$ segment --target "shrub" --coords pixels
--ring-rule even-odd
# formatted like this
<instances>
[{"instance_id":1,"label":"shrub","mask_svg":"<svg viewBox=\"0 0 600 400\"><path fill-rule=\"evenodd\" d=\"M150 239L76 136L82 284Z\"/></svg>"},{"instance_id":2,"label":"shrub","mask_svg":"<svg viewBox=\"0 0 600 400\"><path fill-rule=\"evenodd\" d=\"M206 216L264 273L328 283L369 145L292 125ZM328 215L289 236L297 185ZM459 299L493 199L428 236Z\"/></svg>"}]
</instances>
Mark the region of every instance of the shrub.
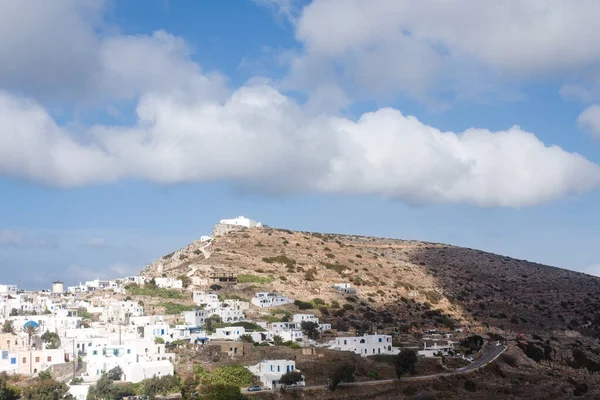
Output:
<instances>
[{"instance_id":1,"label":"shrub","mask_svg":"<svg viewBox=\"0 0 600 400\"><path fill-rule=\"evenodd\" d=\"M306 302L300 301L302 300L295 300L294 303L300 310L314 309L312 303Z\"/></svg>"},{"instance_id":2,"label":"shrub","mask_svg":"<svg viewBox=\"0 0 600 400\"><path fill-rule=\"evenodd\" d=\"M217 284L214 284L209 287L211 290L218 291L222 289L222 286Z\"/></svg>"},{"instance_id":3,"label":"shrub","mask_svg":"<svg viewBox=\"0 0 600 400\"><path fill-rule=\"evenodd\" d=\"M156 304L160 307L164 307L165 309L165 314L168 315L175 315L180 314L185 311L192 311L194 310L198 307L194 305L185 305L177 303L169 302L163 302Z\"/></svg>"},{"instance_id":4,"label":"shrub","mask_svg":"<svg viewBox=\"0 0 600 400\"><path fill-rule=\"evenodd\" d=\"M369 372L368 370L367 376L373 379L379 380L381 377L382 376L378 372L374 370L370 370Z\"/></svg>"},{"instance_id":5,"label":"shrub","mask_svg":"<svg viewBox=\"0 0 600 400\"><path fill-rule=\"evenodd\" d=\"M254 381L254 375L246 368L242 365L238 364L230 364L215 369L214 372L207 377L203 379L203 384L208 385L216 385L218 384L233 385L238 387L251 385Z\"/></svg>"},{"instance_id":6,"label":"shrub","mask_svg":"<svg viewBox=\"0 0 600 400\"><path fill-rule=\"evenodd\" d=\"M274 277L272 276L263 277L255 275L245 274L241 274L237 276L237 279L238 283L249 283L268 284L274 281Z\"/></svg>"},{"instance_id":7,"label":"shrub","mask_svg":"<svg viewBox=\"0 0 600 400\"><path fill-rule=\"evenodd\" d=\"M326 268L327 269L332 270L336 272L341 275L342 275L345 270L350 269L345 265L337 263L329 263L321 262L320 264Z\"/></svg>"},{"instance_id":8,"label":"shrub","mask_svg":"<svg viewBox=\"0 0 600 400\"><path fill-rule=\"evenodd\" d=\"M278 255L280 256L270 257L266 257L262 259L263 262L271 264L275 263L282 264L289 268L295 266L296 262L296 260L286 257L288 256L282 255Z\"/></svg>"},{"instance_id":9,"label":"shrub","mask_svg":"<svg viewBox=\"0 0 600 400\"><path fill-rule=\"evenodd\" d=\"M171 289L160 288L148 282L146 285L140 286L136 284L131 284L126 286L125 288L131 295L138 296L145 296L162 298L175 299L180 299L184 298L183 294L177 290Z\"/></svg>"},{"instance_id":10,"label":"shrub","mask_svg":"<svg viewBox=\"0 0 600 400\"><path fill-rule=\"evenodd\" d=\"M326 304L325 301L319 298L314 298L312 301L314 305L324 305Z\"/></svg>"}]
</instances>

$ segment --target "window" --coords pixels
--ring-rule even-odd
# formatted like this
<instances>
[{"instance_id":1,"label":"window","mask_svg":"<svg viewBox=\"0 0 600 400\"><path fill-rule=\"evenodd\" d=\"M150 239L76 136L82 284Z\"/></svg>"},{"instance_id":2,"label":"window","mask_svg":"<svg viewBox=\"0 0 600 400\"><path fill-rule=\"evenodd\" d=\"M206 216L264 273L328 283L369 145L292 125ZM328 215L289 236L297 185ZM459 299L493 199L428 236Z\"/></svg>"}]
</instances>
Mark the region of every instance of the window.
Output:
<instances>
[{"instance_id":1,"label":"window","mask_svg":"<svg viewBox=\"0 0 600 400\"><path fill-rule=\"evenodd\" d=\"M25 357L22 358L22 363L25 364L26 364L27 360L27 358Z\"/></svg>"},{"instance_id":2,"label":"window","mask_svg":"<svg viewBox=\"0 0 600 400\"><path fill-rule=\"evenodd\" d=\"M40 357L36 357L35 360L36 363L39 363L40 361Z\"/></svg>"},{"instance_id":3,"label":"window","mask_svg":"<svg viewBox=\"0 0 600 400\"><path fill-rule=\"evenodd\" d=\"M17 364L17 360L15 356L14 358L11 358L11 365L15 365Z\"/></svg>"},{"instance_id":4,"label":"window","mask_svg":"<svg viewBox=\"0 0 600 400\"><path fill-rule=\"evenodd\" d=\"M131 354L131 349L127 349L127 354Z\"/></svg>"},{"instance_id":5,"label":"window","mask_svg":"<svg viewBox=\"0 0 600 400\"><path fill-rule=\"evenodd\" d=\"M93 355L98 355L98 351L97 350L93 350L92 354L93 352Z\"/></svg>"},{"instance_id":6,"label":"window","mask_svg":"<svg viewBox=\"0 0 600 400\"><path fill-rule=\"evenodd\" d=\"M50 356L48 356L47 359L48 362L51 362L52 361L52 357Z\"/></svg>"},{"instance_id":7,"label":"window","mask_svg":"<svg viewBox=\"0 0 600 400\"><path fill-rule=\"evenodd\" d=\"M2 351L1 357L3 360L7 360L8 358L8 351Z\"/></svg>"}]
</instances>

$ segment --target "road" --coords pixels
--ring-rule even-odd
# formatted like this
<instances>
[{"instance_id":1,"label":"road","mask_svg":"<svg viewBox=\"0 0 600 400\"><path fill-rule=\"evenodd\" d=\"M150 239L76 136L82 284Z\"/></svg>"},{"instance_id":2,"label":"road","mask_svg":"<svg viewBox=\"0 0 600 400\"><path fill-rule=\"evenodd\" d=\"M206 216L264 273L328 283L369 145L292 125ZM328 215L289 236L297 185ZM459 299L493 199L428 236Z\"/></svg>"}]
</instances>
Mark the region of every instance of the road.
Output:
<instances>
[{"instance_id":1,"label":"road","mask_svg":"<svg viewBox=\"0 0 600 400\"><path fill-rule=\"evenodd\" d=\"M490 344L485 346L480 357L468 365L460 368L455 371L429 375L413 376L403 377L400 381L405 382L420 381L434 379L449 376L467 374L473 372L484 367L497 359L508 347L502 345L498 346ZM381 380L361 382L343 383L338 384L341 387L364 386L369 386L387 384L398 382L398 379L388 379L386 380ZM288 390L323 390L325 385L314 385L316 386L292 387L286 389ZM260 393L260 392L245 392L245 394L249 394Z\"/></svg>"}]
</instances>

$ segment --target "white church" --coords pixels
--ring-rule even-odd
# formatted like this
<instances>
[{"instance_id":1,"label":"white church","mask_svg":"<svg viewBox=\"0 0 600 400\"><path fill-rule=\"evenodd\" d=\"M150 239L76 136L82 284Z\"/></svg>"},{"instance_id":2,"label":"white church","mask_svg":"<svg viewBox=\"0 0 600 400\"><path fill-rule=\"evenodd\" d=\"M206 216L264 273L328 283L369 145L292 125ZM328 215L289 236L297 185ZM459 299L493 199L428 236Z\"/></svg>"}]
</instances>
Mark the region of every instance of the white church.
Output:
<instances>
[{"instance_id":1,"label":"white church","mask_svg":"<svg viewBox=\"0 0 600 400\"><path fill-rule=\"evenodd\" d=\"M243 216L239 216L239 217L232 219L224 219L220 220L220 224L231 225L241 226L249 228L257 227L261 227L262 225L261 223L250 219Z\"/></svg>"}]
</instances>

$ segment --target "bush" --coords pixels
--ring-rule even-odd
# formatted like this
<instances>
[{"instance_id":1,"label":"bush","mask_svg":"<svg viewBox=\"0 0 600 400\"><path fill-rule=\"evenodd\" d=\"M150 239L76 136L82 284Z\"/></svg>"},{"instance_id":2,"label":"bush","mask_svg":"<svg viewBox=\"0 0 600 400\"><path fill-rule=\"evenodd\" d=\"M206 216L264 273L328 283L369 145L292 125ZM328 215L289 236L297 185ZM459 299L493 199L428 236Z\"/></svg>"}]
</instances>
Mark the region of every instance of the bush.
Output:
<instances>
[{"instance_id":1,"label":"bush","mask_svg":"<svg viewBox=\"0 0 600 400\"><path fill-rule=\"evenodd\" d=\"M320 264L326 268L327 269L332 270L336 272L341 275L342 275L345 270L349 269L346 265L335 263L329 263L321 262Z\"/></svg>"},{"instance_id":2,"label":"bush","mask_svg":"<svg viewBox=\"0 0 600 400\"><path fill-rule=\"evenodd\" d=\"M313 303L305 302L304 302L300 300L295 300L294 303L297 307L301 310L313 309L314 308L312 304Z\"/></svg>"},{"instance_id":3,"label":"bush","mask_svg":"<svg viewBox=\"0 0 600 400\"><path fill-rule=\"evenodd\" d=\"M213 385L203 386L200 397L197 398L200 400L244 400L248 398L242 394L239 386L234 385L220 384L215 384Z\"/></svg>"},{"instance_id":4,"label":"bush","mask_svg":"<svg viewBox=\"0 0 600 400\"><path fill-rule=\"evenodd\" d=\"M274 281L274 277L273 276L263 277L255 275L245 274L241 274L237 276L237 279L238 283L249 283L268 284Z\"/></svg>"},{"instance_id":5,"label":"bush","mask_svg":"<svg viewBox=\"0 0 600 400\"><path fill-rule=\"evenodd\" d=\"M368 377L373 379L378 380L381 378L381 374L380 376L379 372L373 370L369 370L367 374Z\"/></svg>"},{"instance_id":6,"label":"bush","mask_svg":"<svg viewBox=\"0 0 600 400\"><path fill-rule=\"evenodd\" d=\"M227 385L233 385L239 388L239 387L251 385L254 381L254 375L246 368L242 365L238 364L232 364L216 368L212 374L203 380L203 384L210 385L216 385L220 384Z\"/></svg>"},{"instance_id":7,"label":"bush","mask_svg":"<svg viewBox=\"0 0 600 400\"><path fill-rule=\"evenodd\" d=\"M271 264L275 263L282 264L289 268L292 267L292 268L296 265L296 260L286 257L288 256L282 255L278 255L280 256L270 257L266 257L261 260L266 263Z\"/></svg>"},{"instance_id":8,"label":"bush","mask_svg":"<svg viewBox=\"0 0 600 400\"><path fill-rule=\"evenodd\" d=\"M464 383L464 389L470 392L475 392L477 391L475 382L469 379L467 379Z\"/></svg>"},{"instance_id":9,"label":"bush","mask_svg":"<svg viewBox=\"0 0 600 400\"><path fill-rule=\"evenodd\" d=\"M185 311L192 311L194 310L198 307L194 305L185 305L177 303L169 302L163 302L156 304L160 307L164 307L165 309L165 314L168 315L175 315L180 314Z\"/></svg>"},{"instance_id":10,"label":"bush","mask_svg":"<svg viewBox=\"0 0 600 400\"><path fill-rule=\"evenodd\" d=\"M160 288L148 282L146 285L140 286L136 284L131 284L126 286L125 288L131 295L138 296L145 296L162 298L175 299L180 299L184 298L183 294L177 290L171 289Z\"/></svg>"},{"instance_id":11,"label":"bush","mask_svg":"<svg viewBox=\"0 0 600 400\"><path fill-rule=\"evenodd\" d=\"M217 284L214 284L209 287L209 288L214 291L218 291L222 289L222 286Z\"/></svg>"},{"instance_id":12,"label":"bush","mask_svg":"<svg viewBox=\"0 0 600 400\"><path fill-rule=\"evenodd\" d=\"M319 298L314 298L312 301L313 304L318 306L320 305L324 305L326 304L325 301Z\"/></svg>"},{"instance_id":13,"label":"bush","mask_svg":"<svg viewBox=\"0 0 600 400\"><path fill-rule=\"evenodd\" d=\"M407 374L412 374L415 372L418 359L416 351L411 349L405 349L400 352L397 356L395 365L396 373L399 379L403 376Z\"/></svg>"}]
</instances>

